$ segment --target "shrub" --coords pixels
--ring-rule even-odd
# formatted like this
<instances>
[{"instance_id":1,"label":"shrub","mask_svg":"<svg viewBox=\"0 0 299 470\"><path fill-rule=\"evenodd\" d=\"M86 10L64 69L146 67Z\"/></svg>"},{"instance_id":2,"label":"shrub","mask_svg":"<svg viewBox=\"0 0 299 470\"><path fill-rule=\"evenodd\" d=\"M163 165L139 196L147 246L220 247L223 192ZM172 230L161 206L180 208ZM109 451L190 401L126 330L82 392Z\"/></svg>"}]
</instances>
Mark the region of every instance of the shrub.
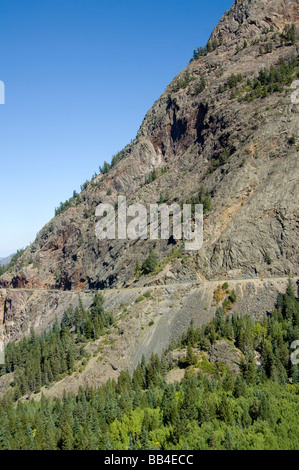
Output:
<instances>
[{"instance_id":1,"label":"shrub","mask_svg":"<svg viewBox=\"0 0 299 470\"><path fill-rule=\"evenodd\" d=\"M197 95L201 93L206 87L206 82L203 76L201 76L200 82L194 86L193 92L192 93L193 95Z\"/></svg>"},{"instance_id":2,"label":"shrub","mask_svg":"<svg viewBox=\"0 0 299 470\"><path fill-rule=\"evenodd\" d=\"M149 274L154 272L158 265L158 262L155 254L152 248L151 247L149 255L143 263L142 266L142 272L145 274Z\"/></svg>"},{"instance_id":3,"label":"shrub","mask_svg":"<svg viewBox=\"0 0 299 470\"><path fill-rule=\"evenodd\" d=\"M214 292L213 299L214 297L214 299L217 303L219 302L225 298L225 293L224 293L222 288L219 284Z\"/></svg>"},{"instance_id":4,"label":"shrub","mask_svg":"<svg viewBox=\"0 0 299 470\"><path fill-rule=\"evenodd\" d=\"M183 88L186 88L192 81L196 80L196 77L190 76L191 75L187 72L184 77L185 78L178 78L175 84L173 85L172 90L174 92L176 92Z\"/></svg>"},{"instance_id":5,"label":"shrub","mask_svg":"<svg viewBox=\"0 0 299 470\"><path fill-rule=\"evenodd\" d=\"M195 204L202 204L203 206L203 213L205 214L210 211L212 210L212 204L211 197L209 193L205 188L203 184L201 184L198 194L196 195L191 196L186 202L186 204L191 204L192 208L191 211L191 215L194 216L195 212Z\"/></svg>"},{"instance_id":6,"label":"shrub","mask_svg":"<svg viewBox=\"0 0 299 470\"><path fill-rule=\"evenodd\" d=\"M228 160L231 154L230 150L226 149L217 157L219 158L213 158L209 169L209 173L211 173L214 171L219 167L225 164Z\"/></svg>"},{"instance_id":7,"label":"shrub","mask_svg":"<svg viewBox=\"0 0 299 470\"><path fill-rule=\"evenodd\" d=\"M111 167L115 166L120 160L122 157L123 159L124 153L125 155L124 150L121 150L121 151L114 155L113 155L111 163Z\"/></svg>"},{"instance_id":8,"label":"shrub","mask_svg":"<svg viewBox=\"0 0 299 470\"><path fill-rule=\"evenodd\" d=\"M230 303L235 303L237 300L237 295L235 291L236 290L232 290L231 294L229 296L229 300L232 302Z\"/></svg>"},{"instance_id":9,"label":"shrub","mask_svg":"<svg viewBox=\"0 0 299 470\"><path fill-rule=\"evenodd\" d=\"M282 33L281 38L287 40L285 41L291 45L294 45L296 41L296 31L295 24L291 24L293 25L287 25L285 26L283 34Z\"/></svg>"},{"instance_id":10,"label":"shrub","mask_svg":"<svg viewBox=\"0 0 299 470\"><path fill-rule=\"evenodd\" d=\"M223 312L224 313L228 313L226 312L232 309L232 303L227 297L223 302L222 306Z\"/></svg>"},{"instance_id":11,"label":"shrub","mask_svg":"<svg viewBox=\"0 0 299 470\"><path fill-rule=\"evenodd\" d=\"M268 251L265 253L265 261L266 261L268 265L271 265L272 264L272 260L270 255Z\"/></svg>"},{"instance_id":12,"label":"shrub","mask_svg":"<svg viewBox=\"0 0 299 470\"><path fill-rule=\"evenodd\" d=\"M104 162L104 163L102 167L99 167L99 169L101 173L101 174L105 175L106 174L110 171L111 165L105 161Z\"/></svg>"}]
</instances>

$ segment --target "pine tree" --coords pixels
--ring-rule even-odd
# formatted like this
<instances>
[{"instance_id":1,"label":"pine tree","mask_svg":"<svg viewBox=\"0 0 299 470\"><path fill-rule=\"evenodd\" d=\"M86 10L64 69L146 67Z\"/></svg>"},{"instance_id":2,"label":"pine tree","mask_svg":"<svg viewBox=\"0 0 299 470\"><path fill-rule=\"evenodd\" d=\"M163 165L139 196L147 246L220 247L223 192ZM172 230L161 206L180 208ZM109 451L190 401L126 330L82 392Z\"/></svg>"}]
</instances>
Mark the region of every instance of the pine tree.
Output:
<instances>
[{"instance_id":1,"label":"pine tree","mask_svg":"<svg viewBox=\"0 0 299 470\"><path fill-rule=\"evenodd\" d=\"M225 435L224 442L223 444L226 450L233 450L234 448L234 443L232 435L229 429L227 429Z\"/></svg>"},{"instance_id":2,"label":"pine tree","mask_svg":"<svg viewBox=\"0 0 299 470\"><path fill-rule=\"evenodd\" d=\"M173 386L168 386L165 390L162 399L161 406L161 410L163 417L163 421L165 425L172 424L174 424L175 419L177 412L177 408L175 395L175 391Z\"/></svg>"},{"instance_id":3,"label":"pine tree","mask_svg":"<svg viewBox=\"0 0 299 470\"><path fill-rule=\"evenodd\" d=\"M72 450L74 445L74 439L72 429L69 423L67 422L62 426L61 431L61 441L60 446L61 450Z\"/></svg>"},{"instance_id":4,"label":"pine tree","mask_svg":"<svg viewBox=\"0 0 299 470\"><path fill-rule=\"evenodd\" d=\"M149 255L143 263L142 266L142 270L144 274L149 274L154 272L158 264L156 255L155 254L152 248L151 247Z\"/></svg>"},{"instance_id":5,"label":"pine tree","mask_svg":"<svg viewBox=\"0 0 299 470\"><path fill-rule=\"evenodd\" d=\"M190 342L188 342L187 349L187 353L185 362L188 367L196 362L196 356L194 354L192 346Z\"/></svg>"},{"instance_id":6,"label":"pine tree","mask_svg":"<svg viewBox=\"0 0 299 470\"><path fill-rule=\"evenodd\" d=\"M148 432L146 429L142 429L142 432L140 438L140 449L143 450L150 450L151 446L151 442L150 441Z\"/></svg>"},{"instance_id":7,"label":"pine tree","mask_svg":"<svg viewBox=\"0 0 299 470\"><path fill-rule=\"evenodd\" d=\"M216 436L214 432L215 431L212 431L209 436L207 442L209 447L213 449L216 449L217 447L217 443Z\"/></svg>"},{"instance_id":8,"label":"pine tree","mask_svg":"<svg viewBox=\"0 0 299 470\"><path fill-rule=\"evenodd\" d=\"M9 422L7 414L4 412L2 412L0 418L0 425L1 423L0 430L0 450L11 450L11 442L12 438L11 433L9 427Z\"/></svg>"}]
</instances>

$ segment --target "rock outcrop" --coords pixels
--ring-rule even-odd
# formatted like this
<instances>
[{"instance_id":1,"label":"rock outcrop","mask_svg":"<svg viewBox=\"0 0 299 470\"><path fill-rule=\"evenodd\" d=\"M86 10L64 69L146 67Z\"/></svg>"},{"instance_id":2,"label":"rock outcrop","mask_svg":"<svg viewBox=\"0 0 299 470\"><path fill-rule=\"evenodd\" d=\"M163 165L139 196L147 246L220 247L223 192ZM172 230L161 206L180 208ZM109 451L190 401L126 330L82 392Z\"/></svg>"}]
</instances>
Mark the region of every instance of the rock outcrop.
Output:
<instances>
[{"instance_id":1,"label":"rock outcrop","mask_svg":"<svg viewBox=\"0 0 299 470\"><path fill-rule=\"evenodd\" d=\"M215 342L210 348L208 354L208 360L213 363L222 363L226 365L234 374L239 374L243 355L242 352L235 347L234 344L224 340L220 340Z\"/></svg>"}]
</instances>

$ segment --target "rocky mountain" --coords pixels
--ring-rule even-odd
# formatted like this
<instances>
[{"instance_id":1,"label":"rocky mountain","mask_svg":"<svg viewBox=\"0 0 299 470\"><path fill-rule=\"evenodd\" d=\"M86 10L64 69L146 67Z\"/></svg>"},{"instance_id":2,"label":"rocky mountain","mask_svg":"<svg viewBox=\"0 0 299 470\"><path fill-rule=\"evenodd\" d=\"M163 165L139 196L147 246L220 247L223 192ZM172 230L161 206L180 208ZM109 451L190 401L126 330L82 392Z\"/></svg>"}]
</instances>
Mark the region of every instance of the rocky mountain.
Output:
<instances>
[{"instance_id":1,"label":"rocky mountain","mask_svg":"<svg viewBox=\"0 0 299 470\"><path fill-rule=\"evenodd\" d=\"M46 293L35 297L35 307L28 307L27 300L14 297L15 288L67 291L164 285L204 282L220 279L235 279L280 278L298 275L298 175L299 114L297 102L291 99L294 89L290 86L298 78L299 12L297 0L237 0L213 31L206 47L195 50L189 65L177 75L146 115L134 141L113 158L111 167L105 166L101 174L83 184L81 193L72 197L56 211L56 216L41 230L36 239L9 270L0 277L2 292L2 318L11 323L18 316L19 325L27 325L23 330L14 326L17 335L26 332L33 311L37 305L44 316L53 318L53 307L46 308L49 298ZM118 195L126 195L128 204L139 202L147 205L158 202L204 202L204 244L200 251L185 251L181 243L175 240L99 241L95 235L95 227L99 220L94 211L100 202L117 204ZM141 266L152 248L161 266L150 276L136 276L136 261ZM18 313L12 305L20 303Z\"/></svg>"}]
</instances>

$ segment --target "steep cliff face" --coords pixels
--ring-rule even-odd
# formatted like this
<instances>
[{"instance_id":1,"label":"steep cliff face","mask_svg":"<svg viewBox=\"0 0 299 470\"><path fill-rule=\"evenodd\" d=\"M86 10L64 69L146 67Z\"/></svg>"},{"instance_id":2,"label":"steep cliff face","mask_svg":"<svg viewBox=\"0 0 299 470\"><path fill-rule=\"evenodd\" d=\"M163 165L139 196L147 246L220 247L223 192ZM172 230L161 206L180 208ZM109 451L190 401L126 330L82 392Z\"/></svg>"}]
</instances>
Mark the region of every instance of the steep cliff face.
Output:
<instances>
[{"instance_id":1,"label":"steep cliff face","mask_svg":"<svg viewBox=\"0 0 299 470\"><path fill-rule=\"evenodd\" d=\"M212 33L207 50L195 52L195 59L176 77L146 115L135 140L124 149L117 164L105 175L99 175L86 185L79 197L72 200L68 209L51 220L41 231L32 245L28 248L12 270L0 277L0 287L10 287L75 289L118 287L127 285L134 280L136 260L141 264L152 246L160 261L171 254L175 241L112 241L100 242L95 235L95 226L98 220L94 213L96 206L101 202L117 203L117 195L126 195L128 203L138 202L148 204L164 200L181 203L198 194L202 183L211 198L212 207L204 216L204 246L199 252L187 252L188 260L171 258L164 273L169 282L221 277L240 278L293 275L298 273L298 153L299 105L291 102L291 82L298 77L298 28L299 16L297 0L237 0ZM145 180L154 169L158 178L145 185ZM259 76L259 84L254 80L262 69L266 69L266 74ZM288 28L290 24L295 24L295 31Z\"/></svg>"}]
</instances>

